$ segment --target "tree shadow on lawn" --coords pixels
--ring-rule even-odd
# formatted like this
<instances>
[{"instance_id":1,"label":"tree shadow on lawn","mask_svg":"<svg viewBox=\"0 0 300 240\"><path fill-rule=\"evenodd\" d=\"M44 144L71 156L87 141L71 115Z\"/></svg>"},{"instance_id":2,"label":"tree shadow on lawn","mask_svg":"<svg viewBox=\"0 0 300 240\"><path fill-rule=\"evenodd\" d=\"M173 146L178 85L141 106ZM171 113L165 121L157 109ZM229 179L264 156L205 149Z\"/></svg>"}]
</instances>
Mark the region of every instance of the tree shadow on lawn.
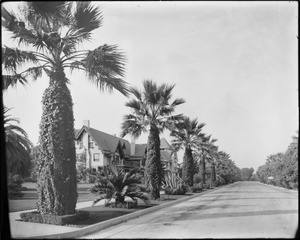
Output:
<instances>
[{"instance_id":1,"label":"tree shadow on lawn","mask_svg":"<svg viewBox=\"0 0 300 240\"><path fill-rule=\"evenodd\" d=\"M134 208L129 209L125 208L114 208L102 206L96 206L84 208L80 209L80 210L89 212L89 216L87 219L73 223L72 225L68 225L68 226L81 228L94 224L104 221L108 220L125 215L131 213L144 209L154 206L159 205L157 204L152 204L154 203L147 205L146 204L140 205Z\"/></svg>"},{"instance_id":2,"label":"tree shadow on lawn","mask_svg":"<svg viewBox=\"0 0 300 240\"><path fill-rule=\"evenodd\" d=\"M140 200L138 200L138 206L134 208L129 209L125 208L114 208L102 206L94 206L80 209L80 210L89 212L89 217L86 219L67 226L82 228L93 224L108 220L125 215L131 213L151 207L157 206L157 205L165 203L185 197L194 194L176 195L169 195L161 194L161 198L157 200L151 200L151 203L147 204Z\"/></svg>"}]
</instances>

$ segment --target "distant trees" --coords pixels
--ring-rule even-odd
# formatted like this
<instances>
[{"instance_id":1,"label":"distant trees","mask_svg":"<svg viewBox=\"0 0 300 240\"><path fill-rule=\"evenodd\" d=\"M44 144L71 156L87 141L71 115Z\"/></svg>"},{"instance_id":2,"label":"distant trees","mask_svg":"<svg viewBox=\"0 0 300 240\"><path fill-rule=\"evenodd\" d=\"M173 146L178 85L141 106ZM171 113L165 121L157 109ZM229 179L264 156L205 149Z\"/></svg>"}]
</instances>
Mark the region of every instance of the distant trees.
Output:
<instances>
[{"instance_id":1,"label":"distant trees","mask_svg":"<svg viewBox=\"0 0 300 240\"><path fill-rule=\"evenodd\" d=\"M254 172L254 170L251 166L251 168L242 168L241 170L242 180L245 181L250 181L251 178Z\"/></svg>"},{"instance_id":2,"label":"distant trees","mask_svg":"<svg viewBox=\"0 0 300 240\"><path fill-rule=\"evenodd\" d=\"M191 119L185 116L180 122L176 124L174 129L171 132L171 136L175 137L172 142L172 146L176 149L184 149L183 164L182 175L182 179L186 182L188 186L193 186L193 176L195 172L195 164L193 156L192 151L196 149L198 144L199 139L205 135L201 131L205 124L203 123L198 123L197 119Z\"/></svg>"},{"instance_id":3,"label":"distant trees","mask_svg":"<svg viewBox=\"0 0 300 240\"><path fill-rule=\"evenodd\" d=\"M289 188L298 189L298 136L292 136L293 140L288 147L285 153L281 153L273 154L269 155L266 160L266 163L258 168L257 173L256 173L260 182L271 184L282 187Z\"/></svg>"}]
</instances>

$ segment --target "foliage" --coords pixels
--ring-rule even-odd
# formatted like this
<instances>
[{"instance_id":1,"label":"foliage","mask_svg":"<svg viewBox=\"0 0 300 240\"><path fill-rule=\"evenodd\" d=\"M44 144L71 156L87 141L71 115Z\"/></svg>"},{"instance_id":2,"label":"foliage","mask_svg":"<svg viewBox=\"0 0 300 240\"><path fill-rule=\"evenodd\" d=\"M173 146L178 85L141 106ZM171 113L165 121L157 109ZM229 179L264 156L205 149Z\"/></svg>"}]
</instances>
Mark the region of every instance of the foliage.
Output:
<instances>
[{"instance_id":1,"label":"foliage","mask_svg":"<svg viewBox=\"0 0 300 240\"><path fill-rule=\"evenodd\" d=\"M23 181L21 177L18 175L13 175L9 174L7 183L8 189L8 198L11 199L15 199L20 198L24 196L24 193L22 193L22 185Z\"/></svg>"},{"instance_id":2,"label":"foliage","mask_svg":"<svg viewBox=\"0 0 300 240\"><path fill-rule=\"evenodd\" d=\"M176 173L168 171L166 175L162 185L162 189L164 189L166 193L166 194L173 195L184 195L187 191L187 187L183 179L180 178Z\"/></svg>"},{"instance_id":3,"label":"foliage","mask_svg":"<svg viewBox=\"0 0 300 240\"><path fill-rule=\"evenodd\" d=\"M201 184L197 183L198 184L193 183L195 184L190 188L194 194L196 192L201 192L203 190L203 186L202 188Z\"/></svg>"},{"instance_id":4,"label":"foliage","mask_svg":"<svg viewBox=\"0 0 300 240\"><path fill-rule=\"evenodd\" d=\"M85 152L77 155L76 156L76 164L77 176L77 180L80 181L86 182L88 177L88 171L86 167L86 154Z\"/></svg>"},{"instance_id":5,"label":"foliage","mask_svg":"<svg viewBox=\"0 0 300 240\"><path fill-rule=\"evenodd\" d=\"M43 111L40 127L41 160L38 166L38 211L45 214L65 215L75 213L77 197L76 163L74 135L73 101L67 85L69 81L64 73L65 69L83 71L89 80L101 90L111 90L116 89L124 95L128 95L128 87L126 82L121 79L125 72L124 66L125 58L117 46L103 45L91 50L78 50L80 44L87 40L90 40L92 31L100 27L102 23L102 15L99 7L94 7L91 2L51 2L47 3L37 2L23 2L20 8L20 14L16 15L2 6L2 26L12 34L12 38L18 40L19 46L23 49L2 46L2 66L5 71L2 77L3 90L20 84L27 85L30 79L34 81L46 74L50 78L49 87L45 90L42 101ZM24 70L24 66L29 67Z\"/></svg>"},{"instance_id":6,"label":"foliage","mask_svg":"<svg viewBox=\"0 0 300 240\"><path fill-rule=\"evenodd\" d=\"M266 160L266 163L258 168L257 173L258 179L263 183L272 184L280 187L298 189L298 136L294 136L292 143L288 147L285 153L281 153L273 154L269 155ZM270 179L271 176L274 179Z\"/></svg>"},{"instance_id":7,"label":"foliage","mask_svg":"<svg viewBox=\"0 0 300 240\"><path fill-rule=\"evenodd\" d=\"M218 154L218 160L216 163L217 182L218 182L217 185L220 184L222 184L221 185L230 183L241 180L241 170L235 165L234 161L231 160L230 155L223 151L220 151Z\"/></svg>"},{"instance_id":8,"label":"foliage","mask_svg":"<svg viewBox=\"0 0 300 240\"><path fill-rule=\"evenodd\" d=\"M182 176L183 174L183 179L189 186L193 186L193 176L195 173L194 160L192 152L195 148L196 150L199 138L203 137L202 128L206 125L203 123L198 123L197 119L192 120L188 117L184 116L181 121L177 123L171 132L171 136L175 138L172 142L173 147L177 150L181 149L185 149L183 160L183 169Z\"/></svg>"},{"instance_id":9,"label":"foliage","mask_svg":"<svg viewBox=\"0 0 300 240\"><path fill-rule=\"evenodd\" d=\"M122 203L121 204L125 203L125 199L129 198L135 202L138 198L142 200L148 204L148 195L137 185L140 181L140 176L135 173L139 173L139 169L134 169L129 172L125 173L122 169L118 169L114 166L111 166L108 171L98 174L98 179L97 177L96 184L90 189L91 193L100 196L94 200L93 204L95 204L101 200L105 199L106 205L110 205L113 198L116 204Z\"/></svg>"},{"instance_id":10,"label":"foliage","mask_svg":"<svg viewBox=\"0 0 300 240\"><path fill-rule=\"evenodd\" d=\"M16 119L7 114L10 109L4 107L4 120L5 142L6 158L8 173L15 175L19 175L23 177L27 177L30 173L31 159L30 155L32 144L28 138L27 133L19 126L14 124L14 122L18 123L20 122Z\"/></svg>"},{"instance_id":11,"label":"foliage","mask_svg":"<svg viewBox=\"0 0 300 240\"><path fill-rule=\"evenodd\" d=\"M202 175L202 184L206 184L206 162L210 163L213 168L215 168L214 161L216 160L216 156L218 151L218 147L213 144L218 140L216 139L212 139L210 134L209 136L201 135L201 136L197 141L197 148L196 155L199 159L200 167L199 171L201 171ZM214 169L211 174L211 178L215 179L215 169Z\"/></svg>"},{"instance_id":12,"label":"foliage","mask_svg":"<svg viewBox=\"0 0 300 240\"><path fill-rule=\"evenodd\" d=\"M194 175L193 178L193 183L196 184L200 183L202 178L200 173L198 173Z\"/></svg>"},{"instance_id":13,"label":"foliage","mask_svg":"<svg viewBox=\"0 0 300 240\"><path fill-rule=\"evenodd\" d=\"M163 168L160 157L160 142L159 133L163 131L165 128L170 129L181 116L182 115L173 115L176 107L177 106L185 102L183 99L179 98L170 103L170 100L172 96L172 92L175 85L162 84L159 86L151 80L145 80L143 83L143 91L141 91L136 88L131 88L130 91L133 95L133 99L130 99L126 104L132 111L132 113L124 116L121 128L122 128L121 137L131 134L134 137L138 138L141 134L149 131L147 147L147 153L145 173L145 178L147 186L150 190L150 195L151 199L156 199L160 197L160 193L159 193L163 176Z\"/></svg>"},{"instance_id":14,"label":"foliage","mask_svg":"<svg viewBox=\"0 0 300 240\"><path fill-rule=\"evenodd\" d=\"M254 173L254 169L252 167L250 168L243 168L241 169L242 179L244 181L250 181L251 178L253 173Z\"/></svg>"},{"instance_id":15,"label":"foliage","mask_svg":"<svg viewBox=\"0 0 300 240\"><path fill-rule=\"evenodd\" d=\"M20 214L21 219L26 222L43 223L51 224L56 225L64 225L69 224L86 219L89 215L89 212L85 211L78 211L73 214L66 215L62 216L59 216L51 214L41 214L38 212L33 211L35 212L24 212Z\"/></svg>"}]
</instances>

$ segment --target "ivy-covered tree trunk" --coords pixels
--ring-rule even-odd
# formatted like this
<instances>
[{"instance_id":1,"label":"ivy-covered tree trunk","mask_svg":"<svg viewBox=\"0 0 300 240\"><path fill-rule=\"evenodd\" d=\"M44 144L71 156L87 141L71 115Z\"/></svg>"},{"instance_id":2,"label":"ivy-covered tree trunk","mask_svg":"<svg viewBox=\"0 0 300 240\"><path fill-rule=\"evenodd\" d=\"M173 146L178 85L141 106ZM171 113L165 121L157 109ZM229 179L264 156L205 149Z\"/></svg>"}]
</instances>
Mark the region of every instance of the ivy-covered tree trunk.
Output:
<instances>
[{"instance_id":1,"label":"ivy-covered tree trunk","mask_svg":"<svg viewBox=\"0 0 300 240\"><path fill-rule=\"evenodd\" d=\"M150 190L150 198L152 199L156 199L160 198L160 190L162 182L163 172L161 160L160 155L160 144L159 131L155 124L150 123L150 130L148 138L147 149L147 157L146 162L145 177L147 186Z\"/></svg>"},{"instance_id":2,"label":"ivy-covered tree trunk","mask_svg":"<svg viewBox=\"0 0 300 240\"><path fill-rule=\"evenodd\" d=\"M188 185L189 186L193 186L193 182L194 168L194 163L192 154L192 150L190 148L186 147L183 159L183 170L182 175L183 179Z\"/></svg>"},{"instance_id":3,"label":"ivy-covered tree trunk","mask_svg":"<svg viewBox=\"0 0 300 240\"><path fill-rule=\"evenodd\" d=\"M216 176L215 163L213 159L212 162L212 181L215 182L216 180Z\"/></svg>"},{"instance_id":4,"label":"ivy-covered tree trunk","mask_svg":"<svg viewBox=\"0 0 300 240\"><path fill-rule=\"evenodd\" d=\"M62 70L56 70L50 77L50 82L49 87L45 90L42 101L43 105L43 112L40 127L41 161L38 173L38 196L37 207L39 212L43 214L65 215L75 213L77 198L76 160L74 137L74 127L73 104L71 95L67 85L67 80Z\"/></svg>"}]
</instances>

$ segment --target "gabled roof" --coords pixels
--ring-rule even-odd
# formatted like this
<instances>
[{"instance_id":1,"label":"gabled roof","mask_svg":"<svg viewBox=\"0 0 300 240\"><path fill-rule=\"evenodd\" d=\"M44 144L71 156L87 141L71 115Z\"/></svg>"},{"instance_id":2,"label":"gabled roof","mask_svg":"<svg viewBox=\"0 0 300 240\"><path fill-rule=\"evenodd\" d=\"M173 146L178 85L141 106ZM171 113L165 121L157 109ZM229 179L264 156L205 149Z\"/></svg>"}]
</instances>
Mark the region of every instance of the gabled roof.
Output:
<instances>
[{"instance_id":1,"label":"gabled roof","mask_svg":"<svg viewBox=\"0 0 300 240\"><path fill-rule=\"evenodd\" d=\"M161 156L161 160L166 161L172 161L172 158L170 152L163 150L160 151Z\"/></svg>"},{"instance_id":2,"label":"gabled roof","mask_svg":"<svg viewBox=\"0 0 300 240\"><path fill-rule=\"evenodd\" d=\"M135 144L135 154L131 156L130 150L131 152L131 144L126 140L106 133L87 126L83 126L80 130L75 130L75 140L78 140L83 131L87 131L90 135L92 138L101 149L103 151L112 153L116 152L119 145L121 146L125 155L125 156L129 156L133 158L140 158L144 156L146 152L147 148L147 144ZM164 160L171 160L170 152L169 154L168 151L164 151L162 150L167 150L171 149L171 148L170 144L166 141L167 140L163 138L160 140L161 144L161 156L162 156Z\"/></svg>"},{"instance_id":3,"label":"gabled roof","mask_svg":"<svg viewBox=\"0 0 300 240\"><path fill-rule=\"evenodd\" d=\"M147 147L147 144L135 144L135 152L134 156L144 157L143 156L145 155Z\"/></svg>"},{"instance_id":4,"label":"gabled roof","mask_svg":"<svg viewBox=\"0 0 300 240\"><path fill-rule=\"evenodd\" d=\"M74 129L75 137L76 137L80 130L81 129Z\"/></svg>"},{"instance_id":5,"label":"gabled roof","mask_svg":"<svg viewBox=\"0 0 300 240\"><path fill-rule=\"evenodd\" d=\"M172 148L170 144L169 144L165 138L161 138L160 141L160 148L163 149L171 149Z\"/></svg>"},{"instance_id":6,"label":"gabled roof","mask_svg":"<svg viewBox=\"0 0 300 240\"><path fill-rule=\"evenodd\" d=\"M127 140L108 134L90 127L83 126L81 130L77 133L76 138L76 139L80 136L83 131L84 130L85 130L90 134L92 138L103 151L114 152L116 151L119 143L120 143L123 149L124 154L129 156L130 154L130 144Z\"/></svg>"}]
</instances>

